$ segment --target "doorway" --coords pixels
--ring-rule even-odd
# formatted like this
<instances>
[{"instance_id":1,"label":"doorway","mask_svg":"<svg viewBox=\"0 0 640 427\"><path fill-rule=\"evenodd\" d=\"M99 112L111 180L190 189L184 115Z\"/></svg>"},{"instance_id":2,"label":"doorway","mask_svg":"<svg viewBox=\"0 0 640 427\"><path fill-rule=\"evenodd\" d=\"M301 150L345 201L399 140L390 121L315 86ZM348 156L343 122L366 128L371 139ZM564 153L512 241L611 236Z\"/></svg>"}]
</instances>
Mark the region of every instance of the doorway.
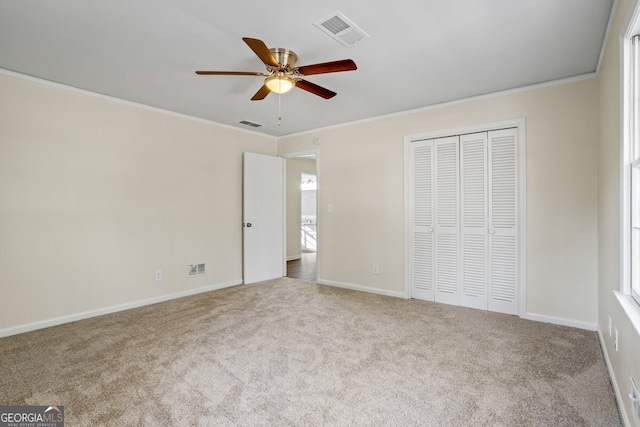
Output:
<instances>
[{"instance_id":1,"label":"doorway","mask_svg":"<svg viewBox=\"0 0 640 427\"><path fill-rule=\"evenodd\" d=\"M287 156L286 167L286 226L287 232L286 245L287 277L316 282L318 267L318 235L317 194L318 184L316 151L307 153L299 153L295 155Z\"/></svg>"}]
</instances>

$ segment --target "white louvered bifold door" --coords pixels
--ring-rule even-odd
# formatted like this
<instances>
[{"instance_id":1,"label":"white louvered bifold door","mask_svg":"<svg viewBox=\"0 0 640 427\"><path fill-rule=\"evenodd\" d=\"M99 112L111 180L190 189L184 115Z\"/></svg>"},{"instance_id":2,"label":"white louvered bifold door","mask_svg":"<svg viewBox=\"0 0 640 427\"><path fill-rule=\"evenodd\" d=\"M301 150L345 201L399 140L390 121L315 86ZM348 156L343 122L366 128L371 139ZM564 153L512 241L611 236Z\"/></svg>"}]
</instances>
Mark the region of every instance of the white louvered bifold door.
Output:
<instances>
[{"instance_id":1,"label":"white louvered bifold door","mask_svg":"<svg viewBox=\"0 0 640 427\"><path fill-rule=\"evenodd\" d=\"M488 257L488 240L487 229L488 225L487 192L487 132L460 135L460 169L461 179L460 183L461 211L461 305L481 309L487 309Z\"/></svg>"},{"instance_id":2,"label":"white louvered bifold door","mask_svg":"<svg viewBox=\"0 0 640 427\"><path fill-rule=\"evenodd\" d=\"M488 132L489 219L489 297L488 310L516 315L518 311L517 295L518 259L518 213L517 132L516 128Z\"/></svg>"},{"instance_id":3,"label":"white louvered bifold door","mask_svg":"<svg viewBox=\"0 0 640 427\"><path fill-rule=\"evenodd\" d=\"M412 144L411 177L410 187L411 201L411 260L412 264L411 275L411 298L434 300L434 259L433 255L434 245L434 209L433 186L434 182L433 175L434 171L433 164L433 140L415 142Z\"/></svg>"},{"instance_id":4,"label":"white louvered bifold door","mask_svg":"<svg viewBox=\"0 0 640 427\"><path fill-rule=\"evenodd\" d=\"M460 305L459 276L459 237L460 233L459 212L459 136L444 138L434 139L435 165L435 252L435 301L456 305Z\"/></svg>"}]
</instances>

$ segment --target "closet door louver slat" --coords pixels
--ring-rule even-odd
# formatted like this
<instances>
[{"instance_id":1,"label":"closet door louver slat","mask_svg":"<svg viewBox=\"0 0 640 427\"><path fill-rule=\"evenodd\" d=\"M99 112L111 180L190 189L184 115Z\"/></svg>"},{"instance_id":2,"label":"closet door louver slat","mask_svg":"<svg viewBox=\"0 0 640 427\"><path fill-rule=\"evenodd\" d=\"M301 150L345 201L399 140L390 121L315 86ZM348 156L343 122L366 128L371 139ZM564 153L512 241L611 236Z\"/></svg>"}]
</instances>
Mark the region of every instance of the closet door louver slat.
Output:
<instances>
[{"instance_id":1,"label":"closet door louver slat","mask_svg":"<svg viewBox=\"0 0 640 427\"><path fill-rule=\"evenodd\" d=\"M518 211L517 207L518 189L516 128L488 132L489 176L489 274L490 280L488 285L489 293L488 310L512 314L517 314L517 308L518 246L517 242L518 224Z\"/></svg>"},{"instance_id":2,"label":"closet door louver slat","mask_svg":"<svg viewBox=\"0 0 640 427\"><path fill-rule=\"evenodd\" d=\"M415 298L511 314L518 314L519 236L518 128L459 135L411 142L409 170L410 222L409 269L410 295Z\"/></svg>"},{"instance_id":3,"label":"closet door louver slat","mask_svg":"<svg viewBox=\"0 0 640 427\"><path fill-rule=\"evenodd\" d=\"M435 157L435 214L436 218L435 225L435 301L456 305L460 305L459 276L459 236L460 232L459 209L459 136L444 138L434 139Z\"/></svg>"},{"instance_id":4,"label":"closet door louver slat","mask_svg":"<svg viewBox=\"0 0 640 427\"><path fill-rule=\"evenodd\" d=\"M461 285L462 289L461 306L483 309L487 308L487 278L488 247L487 228L488 224L487 199L487 132L460 135L460 157L461 179L460 185L461 203L461 241Z\"/></svg>"},{"instance_id":5,"label":"closet door louver slat","mask_svg":"<svg viewBox=\"0 0 640 427\"><path fill-rule=\"evenodd\" d=\"M412 148L412 171L411 192L412 203L411 212L411 222L412 244L411 248L412 266L411 277L412 289L412 297L421 299L434 300L434 294L433 279L434 275L433 266L434 261L433 254L433 213L434 209L433 194L433 143L429 141L415 142Z\"/></svg>"}]
</instances>

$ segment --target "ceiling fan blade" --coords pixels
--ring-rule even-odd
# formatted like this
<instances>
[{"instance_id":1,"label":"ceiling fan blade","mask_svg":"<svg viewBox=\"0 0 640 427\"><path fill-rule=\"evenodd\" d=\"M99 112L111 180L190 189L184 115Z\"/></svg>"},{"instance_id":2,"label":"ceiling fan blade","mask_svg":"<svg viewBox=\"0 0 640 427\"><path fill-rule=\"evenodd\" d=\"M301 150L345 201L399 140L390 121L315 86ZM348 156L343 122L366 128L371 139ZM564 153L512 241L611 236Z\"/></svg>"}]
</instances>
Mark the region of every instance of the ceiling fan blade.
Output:
<instances>
[{"instance_id":1,"label":"ceiling fan blade","mask_svg":"<svg viewBox=\"0 0 640 427\"><path fill-rule=\"evenodd\" d=\"M356 70L357 67L354 61L350 59L346 59L344 60L334 61L303 66L297 68L296 70L302 75L309 75L329 73L345 71L349 71Z\"/></svg>"},{"instance_id":2,"label":"ceiling fan blade","mask_svg":"<svg viewBox=\"0 0 640 427\"><path fill-rule=\"evenodd\" d=\"M258 76L266 76L266 74L259 72L243 72L221 71L195 71L196 74L201 75L237 75Z\"/></svg>"},{"instance_id":3,"label":"ceiling fan blade","mask_svg":"<svg viewBox=\"0 0 640 427\"><path fill-rule=\"evenodd\" d=\"M265 64L270 66L279 68L280 64L276 60L270 50L262 40L244 37L243 40Z\"/></svg>"},{"instance_id":4,"label":"ceiling fan blade","mask_svg":"<svg viewBox=\"0 0 640 427\"><path fill-rule=\"evenodd\" d=\"M271 92L269 88L267 86L263 85L256 93L251 99L253 101L258 100L262 100Z\"/></svg>"},{"instance_id":5,"label":"ceiling fan blade","mask_svg":"<svg viewBox=\"0 0 640 427\"><path fill-rule=\"evenodd\" d=\"M336 93L320 86L302 79L298 79L300 80L296 80L296 87L312 93L325 99L329 99L335 96Z\"/></svg>"}]
</instances>

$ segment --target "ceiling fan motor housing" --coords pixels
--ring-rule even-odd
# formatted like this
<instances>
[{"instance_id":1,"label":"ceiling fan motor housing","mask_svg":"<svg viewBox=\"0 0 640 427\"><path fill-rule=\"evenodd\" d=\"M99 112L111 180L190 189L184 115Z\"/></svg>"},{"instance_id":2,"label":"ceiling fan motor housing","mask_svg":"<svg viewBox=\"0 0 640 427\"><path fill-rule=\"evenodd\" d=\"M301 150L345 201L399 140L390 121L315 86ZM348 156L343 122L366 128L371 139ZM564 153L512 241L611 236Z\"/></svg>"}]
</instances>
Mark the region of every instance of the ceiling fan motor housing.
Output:
<instances>
[{"instance_id":1,"label":"ceiling fan motor housing","mask_svg":"<svg viewBox=\"0 0 640 427\"><path fill-rule=\"evenodd\" d=\"M297 61L298 57L296 53L290 50L282 48L271 48L269 49L276 60L281 66L283 68L287 69L288 71L292 71Z\"/></svg>"}]
</instances>

